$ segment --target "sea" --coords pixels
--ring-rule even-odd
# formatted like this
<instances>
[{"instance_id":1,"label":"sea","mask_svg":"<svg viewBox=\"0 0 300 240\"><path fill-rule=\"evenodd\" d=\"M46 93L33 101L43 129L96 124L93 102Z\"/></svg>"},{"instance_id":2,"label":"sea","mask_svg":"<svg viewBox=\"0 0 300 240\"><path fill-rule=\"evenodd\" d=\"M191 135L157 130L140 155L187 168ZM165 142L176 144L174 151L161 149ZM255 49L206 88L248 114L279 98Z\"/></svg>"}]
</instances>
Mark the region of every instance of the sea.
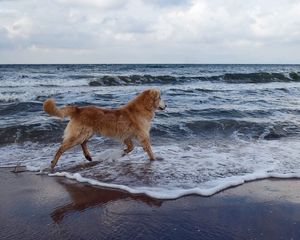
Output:
<instances>
[{"instance_id":1,"label":"sea","mask_svg":"<svg viewBox=\"0 0 300 240\"><path fill-rule=\"evenodd\" d=\"M62 176L97 186L120 189L135 194L145 194L151 197L161 199L173 199L192 194L209 196L231 187L255 180L269 178L300 178L300 65L248 65L174 64L124 64L116 65L104 64L84 65L0 65L0 167L8 167L21 168L50 176ZM116 108L125 104L139 93L148 88L159 88L168 107L163 111L157 111L150 132L153 151L159 160L150 162L142 147L136 142L134 152L122 157L123 146L120 142L97 135L93 136L88 144L94 162L86 161L79 146L65 152L52 174L49 170L50 162L62 141L63 131L69 121L50 116L43 111L43 102L48 98L54 98L58 106L73 104L80 106L93 105L106 108Z\"/></svg>"}]
</instances>

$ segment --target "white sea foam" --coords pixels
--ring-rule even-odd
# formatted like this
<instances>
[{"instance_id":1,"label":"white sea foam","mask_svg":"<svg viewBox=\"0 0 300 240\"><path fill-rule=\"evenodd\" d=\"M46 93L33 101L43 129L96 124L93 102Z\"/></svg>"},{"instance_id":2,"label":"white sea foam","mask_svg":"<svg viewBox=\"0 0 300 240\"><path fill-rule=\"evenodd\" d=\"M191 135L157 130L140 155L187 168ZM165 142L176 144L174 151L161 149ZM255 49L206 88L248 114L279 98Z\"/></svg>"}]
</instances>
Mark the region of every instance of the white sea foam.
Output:
<instances>
[{"instance_id":1,"label":"white sea foam","mask_svg":"<svg viewBox=\"0 0 300 240\"><path fill-rule=\"evenodd\" d=\"M88 84L90 80L88 79L76 79L72 80L70 79L66 80L65 78L49 78L41 76L37 78L31 77L29 78L7 79L1 80L1 87L18 87L22 86L31 87L46 86L44 87L51 86L69 87L80 86L88 86Z\"/></svg>"},{"instance_id":2,"label":"white sea foam","mask_svg":"<svg viewBox=\"0 0 300 240\"><path fill-rule=\"evenodd\" d=\"M203 188L199 187L189 189L173 188L173 189L157 187L137 187L133 188L125 185L118 184L114 184L106 183L89 178L82 177L79 173L72 174L67 172L59 172L52 174L47 174L50 176L55 176L64 177L75 180L82 183L88 183L92 185L108 188L112 188L126 191L133 194L144 194L154 198L161 199L174 199L182 197L188 195L193 195L210 196L228 188L237 186L245 183L251 181L269 178L278 178L282 179L295 178L300 178L300 172L296 174L271 174L266 172L258 171L258 172L247 175L237 177L230 177L217 181L211 183L212 185L215 184L215 186L210 188Z\"/></svg>"},{"instance_id":3,"label":"white sea foam","mask_svg":"<svg viewBox=\"0 0 300 240\"><path fill-rule=\"evenodd\" d=\"M4 93L0 93L0 102L24 102L32 100L36 97L29 92L22 92L16 93L18 92L9 93L11 92L8 92Z\"/></svg>"},{"instance_id":4,"label":"white sea foam","mask_svg":"<svg viewBox=\"0 0 300 240\"><path fill-rule=\"evenodd\" d=\"M108 90L103 87L92 87L85 85L79 85L77 86L74 82L74 86L51 86L53 87L39 86L40 85L35 86L21 85L17 87L11 87L1 86L0 98L0 102L26 102L34 100L39 96L50 97L54 96L58 96L62 100L62 104L74 103L74 98L78 102L90 101L91 103L93 100L93 94L97 95L97 99L101 99L101 95L109 93L112 94L116 94L119 96L126 95L126 101L135 95L134 92L138 92L145 88L140 86L124 86L122 87L118 86L112 87ZM124 92L124 89L130 88L132 94L124 93L122 95L122 89ZM125 102L120 102L121 105ZM97 102L99 105L99 100Z\"/></svg>"},{"instance_id":5,"label":"white sea foam","mask_svg":"<svg viewBox=\"0 0 300 240\"><path fill-rule=\"evenodd\" d=\"M300 165L298 148L300 141L296 139L283 139L271 141L261 140L249 142L236 140L208 141L195 142L188 144L175 144L153 147L154 151L162 160L150 162L142 149L138 147L131 153L123 157L121 149L107 149L94 157L94 166L84 160L80 148L65 153L60 160L55 173L48 176L63 176L77 181L99 186L119 189L135 194L145 194L155 198L164 199L172 199L187 195L194 194L209 196L230 187L239 185L249 181L267 178L300 178ZM2 147L1 151L3 152L0 166L6 166L25 165L29 171L48 171L51 160L58 146L57 144L45 145L27 143L23 145L14 145ZM94 144L89 145L92 152L100 148Z\"/></svg>"}]
</instances>

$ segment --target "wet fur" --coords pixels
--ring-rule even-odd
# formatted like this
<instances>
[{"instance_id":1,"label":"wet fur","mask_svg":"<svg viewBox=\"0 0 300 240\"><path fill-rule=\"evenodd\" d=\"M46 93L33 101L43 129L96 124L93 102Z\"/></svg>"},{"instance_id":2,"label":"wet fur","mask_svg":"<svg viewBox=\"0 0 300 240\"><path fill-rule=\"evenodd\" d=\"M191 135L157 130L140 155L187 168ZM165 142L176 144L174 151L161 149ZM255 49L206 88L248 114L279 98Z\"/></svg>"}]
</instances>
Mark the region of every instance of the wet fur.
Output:
<instances>
[{"instance_id":1,"label":"wet fur","mask_svg":"<svg viewBox=\"0 0 300 240\"><path fill-rule=\"evenodd\" d=\"M154 160L155 158L151 148L149 132L151 125L151 121L154 115L156 109L165 107L164 103L160 100L160 91L157 89L150 89L141 93L136 97L125 105L116 109L106 109L93 106L82 107L72 106L66 106L61 108L57 108L54 99L47 99L44 103L44 111L50 115L62 118L66 117L70 117L70 120L64 132L63 142L57 151L54 158L51 162L51 168L53 169L61 155L67 150L79 144L81 145L85 158L90 161L92 160L91 156L87 147L87 141L91 138L94 133L104 136L121 140L126 145L126 149L124 149L124 154L131 152L134 148L132 139L137 139L140 143L145 151L148 155L150 160Z\"/></svg>"}]
</instances>

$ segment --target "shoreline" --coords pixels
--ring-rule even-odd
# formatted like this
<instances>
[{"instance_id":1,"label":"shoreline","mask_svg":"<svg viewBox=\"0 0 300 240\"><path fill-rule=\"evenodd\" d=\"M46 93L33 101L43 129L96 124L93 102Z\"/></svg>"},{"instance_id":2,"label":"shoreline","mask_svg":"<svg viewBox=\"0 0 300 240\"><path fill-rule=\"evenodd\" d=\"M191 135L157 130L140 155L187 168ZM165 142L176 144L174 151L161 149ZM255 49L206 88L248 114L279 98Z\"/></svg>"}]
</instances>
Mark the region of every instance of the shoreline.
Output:
<instances>
[{"instance_id":1,"label":"shoreline","mask_svg":"<svg viewBox=\"0 0 300 240\"><path fill-rule=\"evenodd\" d=\"M47 239L51 238L62 239L198 239L298 239L300 235L300 194L300 181L295 179L271 179L249 182L239 186L230 188L209 197L191 195L172 200L161 200L152 198L142 194L137 195L114 189L101 188L62 177L50 177L29 172L13 173L7 168L0 168L0 188L1 192L0 207L0 239Z\"/></svg>"},{"instance_id":2,"label":"shoreline","mask_svg":"<svg viewBox=\"0 0 300 240\"><path fill-rule=\"evenodd\" d=\"M60 177L68 179L73 180L78 183L86 184L97 188L113 190L125 192L129 194L136 195L144 195L150 198L165 201L176 200L185 197L191 196L210 197L232 188L234 188L250 183L258 181L271 180L275 181L279 180L300 180L299 174L295 174L261 173L254 173L246 175L240 178L235 177L229 178L221 185L205 189L196 188L177 190L169 190L165 193L161 193L159 188L149 188L147 191L146 188L136 188L120 184L110 183L103 182L89 178L83 177L80 173L72 172L59 171L52 173L42 173L41 175L52 177ZM20 166L12 167L0 167L0 169L9 169L12 173L16 173L31 172L39 175L40 168L24 166ZM90 165L88 162L88 164L78 165L73 171L80 167ZM97 164L94 160L93 164Z\"/></svg>"}]
</instances>

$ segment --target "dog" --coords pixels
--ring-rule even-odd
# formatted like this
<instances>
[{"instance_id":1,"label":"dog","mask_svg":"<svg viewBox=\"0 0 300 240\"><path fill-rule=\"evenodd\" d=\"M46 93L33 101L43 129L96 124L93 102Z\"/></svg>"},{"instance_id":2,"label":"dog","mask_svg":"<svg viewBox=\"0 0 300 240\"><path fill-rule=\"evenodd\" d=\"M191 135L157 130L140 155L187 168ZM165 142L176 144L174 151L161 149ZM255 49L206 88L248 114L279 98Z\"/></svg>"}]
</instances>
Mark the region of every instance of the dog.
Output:
<instances>
[{"instance_id":1,"label":"dog","mask_svg":"<svg viewBox=\"0 0 300 240\"><path fill-rule=\"evenodd\" d=\"M51 169L53 170L62 154L67 150L79 144L81 145L85 157L88 161L92 161L87 145L88 140L96 133L106 137L117 139L124 143L128 147L124 149L123 156L131 152L134 148L133 141L135 138L140 143L150 160L155 160L155 157L152 151L150 141L150 136L151 120L154 118L156 109L164 110L167 106L161 98L161 94L159 89L148 89L139 94L125 105L115 109L108 109L92 106L81 107L68 105L61 108L56 107L55 100L51 98L46 100L43 105L44 111L50 115L62 118L69 117L70 121L64 131L63 141L51 162Z\"/></svg>"}]
</instances>

